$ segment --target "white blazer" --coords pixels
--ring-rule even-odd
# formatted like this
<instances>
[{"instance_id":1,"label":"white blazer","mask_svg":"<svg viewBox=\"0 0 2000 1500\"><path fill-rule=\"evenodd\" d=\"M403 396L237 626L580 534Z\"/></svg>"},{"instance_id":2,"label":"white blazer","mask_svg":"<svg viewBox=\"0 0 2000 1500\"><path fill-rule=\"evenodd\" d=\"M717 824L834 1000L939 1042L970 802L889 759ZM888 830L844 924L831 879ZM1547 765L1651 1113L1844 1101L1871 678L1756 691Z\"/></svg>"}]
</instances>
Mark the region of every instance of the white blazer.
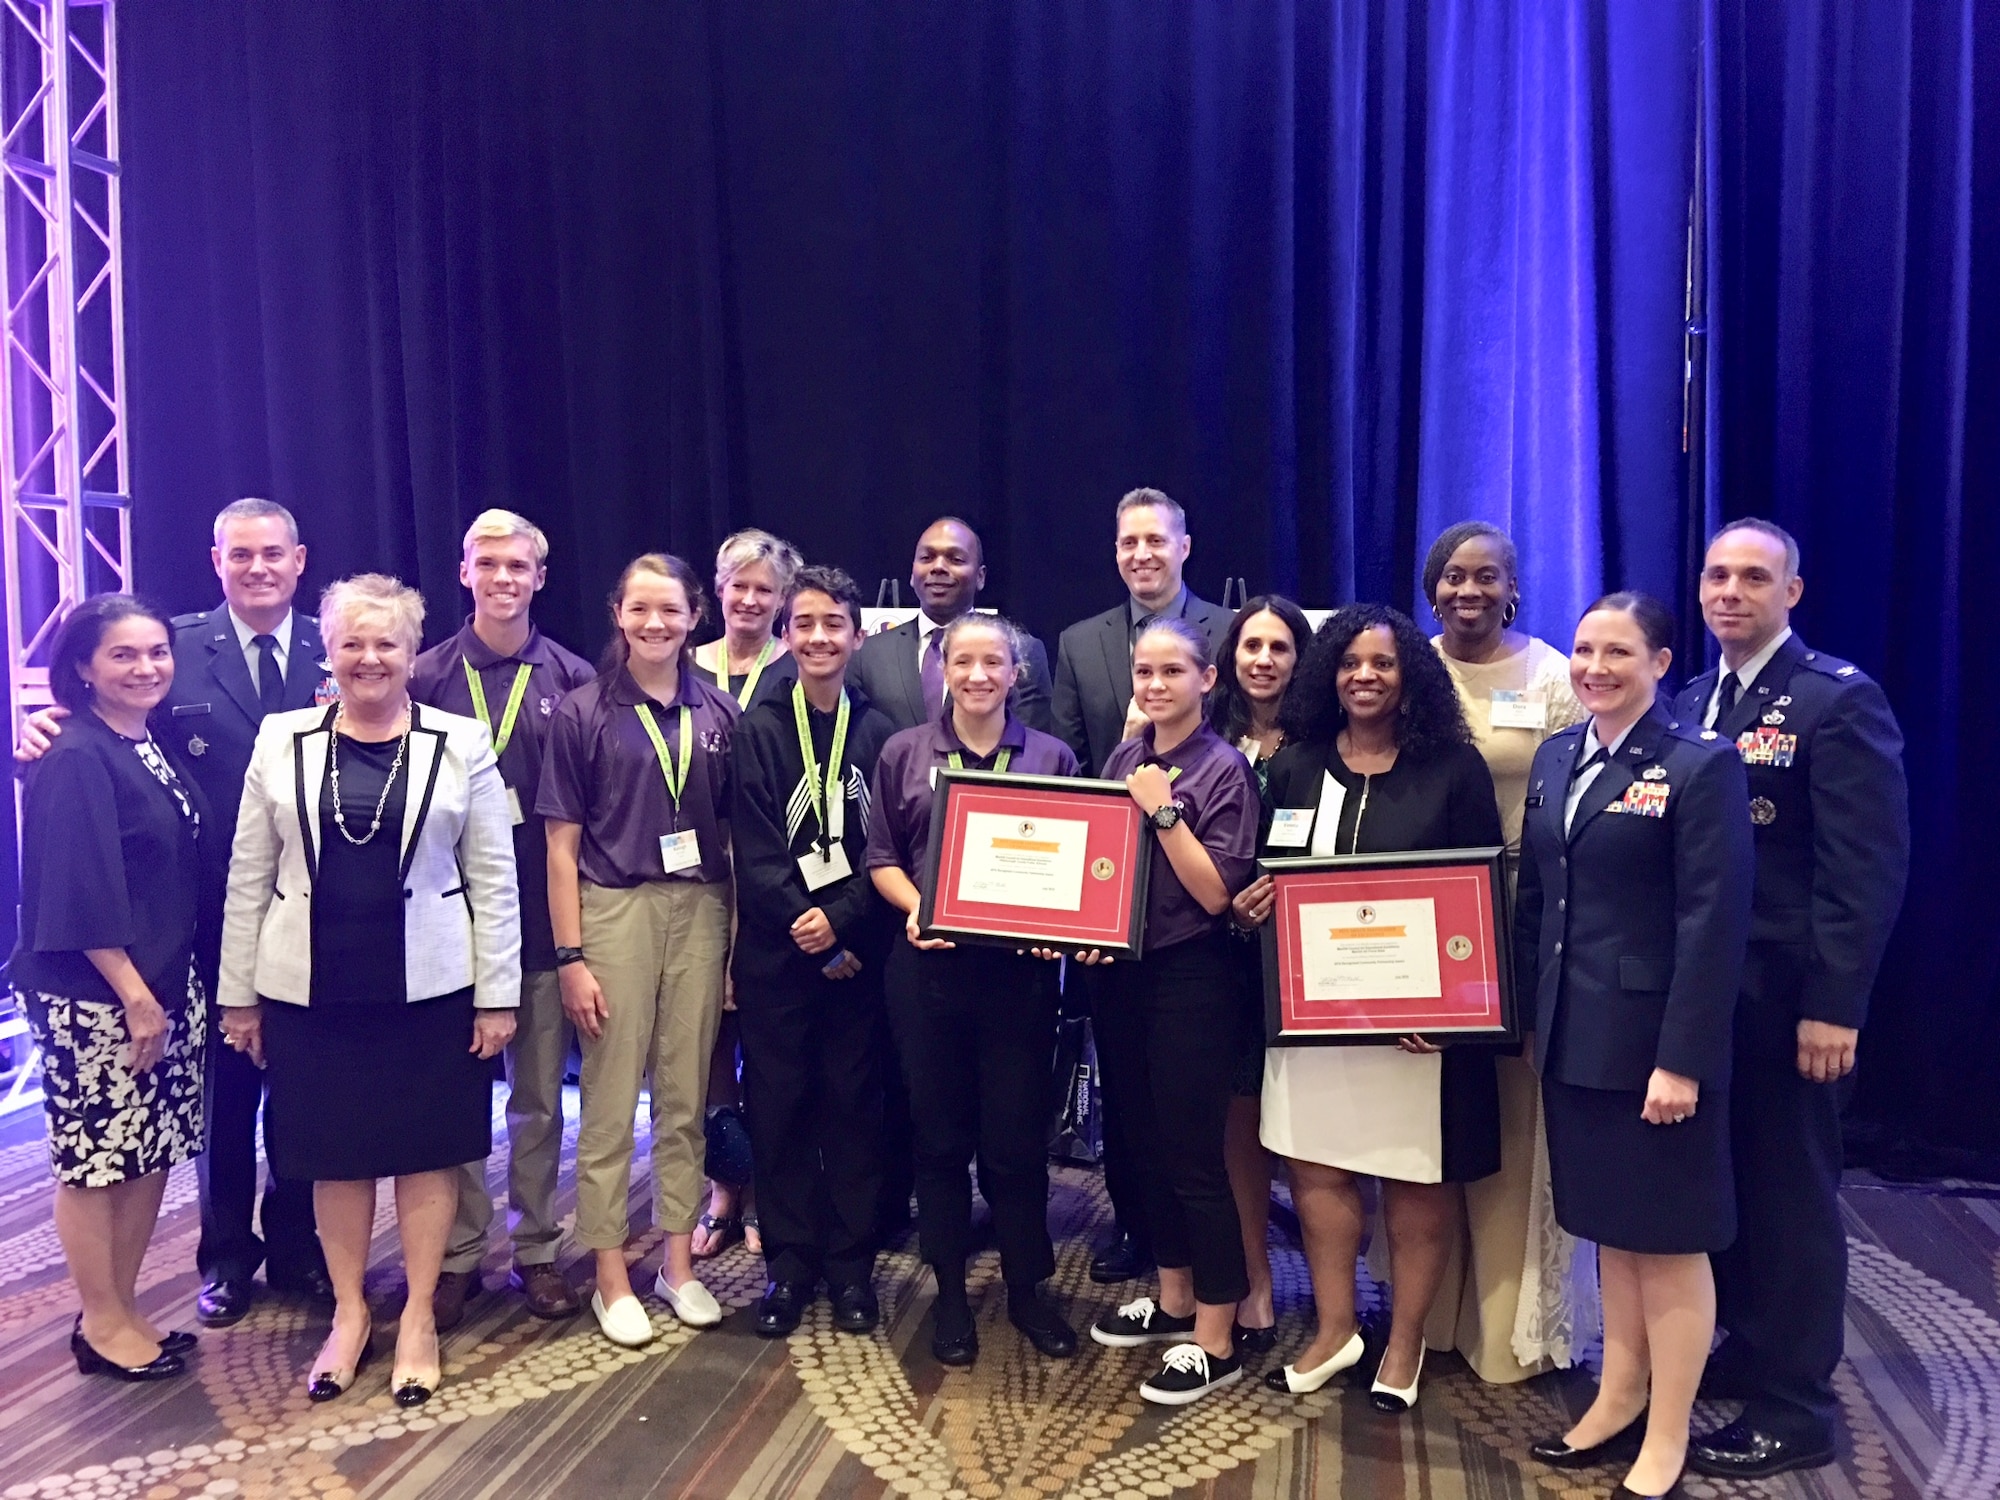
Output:
<instances>
[{"instance_id":1,"label":"white blazer","mask_svg":"<svg viewBox=\"0 0 2000 1500\"><path fill-rule=\"evenodd\" d=\"M405 768L408 779L401 837L407 999L417 1002L473 986L477 1008L516 1008L521 988L519 902L509 805L487 729L474 719L413 705ZM320 795L329 760L333 706L271 713L260 726L244 787L228 878L217 999L222 1006L249 1006L264 998L305 1006L311 994L311 903L321 844Z\"/></svg>"}]
</instances>

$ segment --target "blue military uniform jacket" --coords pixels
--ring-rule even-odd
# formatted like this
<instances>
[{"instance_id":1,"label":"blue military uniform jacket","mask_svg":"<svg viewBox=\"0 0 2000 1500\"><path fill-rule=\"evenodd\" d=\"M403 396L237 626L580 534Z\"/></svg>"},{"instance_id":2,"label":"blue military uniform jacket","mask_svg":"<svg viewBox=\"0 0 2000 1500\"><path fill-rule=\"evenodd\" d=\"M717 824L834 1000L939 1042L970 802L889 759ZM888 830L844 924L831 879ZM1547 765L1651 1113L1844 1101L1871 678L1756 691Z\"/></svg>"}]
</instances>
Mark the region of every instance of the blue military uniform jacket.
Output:
<instances>
[{"instance_id":1,"label":"blue military uniform jacket","mask_svg":"<svg viewBox=\"0 0 2000 1500\"><path fill-rule=\"evenodd\" d=\"M1720 743L1733 746L1747 771L1747 793L1755 836L1756 866L1753 954L1743 1000L1744 1005L1776 1008L1787 1025L1803 1017L1858 1029L1864 1024L1874 979L1902 901L1909 859L1908 799L1899 728L1882 689L1854 665L1809 648L1794 634L1779 649L1729 712L1713 725ZM1719 675L1713 668L1687 685L1675 703L1681 721L1699 730Z\"/></svg>"},{"instance_id":2,"label":"blue military uniform jacket","mask_svg":"<svg viewBox=\"0 0 2000 1500\"><path fill-rule=\"evenodd\" d=\"M1728 1082L1733 1020L1750 923L1753 853L1743 767L1719 740L1702 740L1698 726L1674 718L1657 702L1591 783L1566 834L1564 806L1587 726L1577 724L1550 737L1538 749L1529 777L1516 908L1515 951L1520 1004L1533 1007L1537 1068L1578 1087L1643 1091L1656 1066L1716 1087Z\"/></svg>"}]
</instances>

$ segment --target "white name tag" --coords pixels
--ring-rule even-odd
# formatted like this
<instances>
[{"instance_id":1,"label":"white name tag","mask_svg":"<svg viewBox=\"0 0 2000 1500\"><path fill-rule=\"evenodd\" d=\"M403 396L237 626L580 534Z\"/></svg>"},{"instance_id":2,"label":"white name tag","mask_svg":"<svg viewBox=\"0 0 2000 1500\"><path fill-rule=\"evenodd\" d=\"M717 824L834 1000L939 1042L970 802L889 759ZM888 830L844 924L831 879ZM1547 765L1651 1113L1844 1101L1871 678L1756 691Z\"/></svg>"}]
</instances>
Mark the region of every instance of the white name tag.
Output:
<instances>
[{"instance_id":1,"label":"white name tag","mask_svg":"<svg viewBox=\"0 0 2000 1500\"><path fill-rule=\"evenodd\" d=\"M510 819L510 823L515 826L519 826L525 822L525 816L517 789L510 787L506 787L506 795Z\"/></svg>"},{"instance_id":2,"label":"white name tag","mask_svg":"<svg viewBox=\"0 0 2000 1500\"><path fill-rule=\"evenodd\" d=\"M1279 809L1274 812L1268 839L1270 846L1280 848L1307 848L1310 842L1315 809Z\"/></svg>"},{"instance_id":3,"label":"white name tag","mask_svg":"<svg viewBox=\"0 0 2000 1500\"><path fill-rule=\"evenodd\" d=\"M843 844L833 844L824 859L816 848L798 859L798 865L809 891L817 891L826 886L849 878L852 872Z\"/></svg>"},{"instance_id":4,"label":"white name tag","mask_svg":"<svg viewBox=\"0 0 2000 1500\"><path fill-rule=\"evenodd\" d=\"M1540 689L1520 690L1494 689L1491 694L1490 723L1493 728L1513 728L1539 731L1547 729L1547 710L1546 692Z\"/></svg>"},{"instance_id":5,"label":"white name tag","mask_svg":"<svg viewBox=\"0 0 2000 1500\"><path fill-rule=\"evenodd\" d=\"M678 833L662 835L659 840L661 859L664 873L670 875L686 869L699 867L702 862L697 833L694 829Z\"/></svg>"}]
</instances>

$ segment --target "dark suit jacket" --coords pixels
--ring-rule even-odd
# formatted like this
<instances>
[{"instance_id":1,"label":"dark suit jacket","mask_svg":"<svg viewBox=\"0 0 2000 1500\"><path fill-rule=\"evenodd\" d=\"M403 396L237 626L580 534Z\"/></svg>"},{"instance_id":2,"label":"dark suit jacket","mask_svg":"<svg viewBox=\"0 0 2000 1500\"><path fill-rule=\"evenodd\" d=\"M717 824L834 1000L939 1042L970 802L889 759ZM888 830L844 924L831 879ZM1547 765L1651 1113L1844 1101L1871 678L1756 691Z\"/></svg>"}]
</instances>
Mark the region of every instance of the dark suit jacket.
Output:
<instances>
[{"instance_id":1,"label":"dark suit jacket","mask_svg":"<svg viewBox=\"0 0 2000 1500\"><path fill-rule=\"evenodd\" d=\"M1734 745L1745 765L1755 841L1755 903L1743 1004L1787 1036L1801 1017L1858 1028L1864 1024L1875 975L1901 905L1909 862L1909 819L1900 730L1881 688L1851 664L1810 649L1795 634L1782 645L1738 703L1714 725L1723 745ZM1693 680L1676 700L1676 714L1698 729L1719 674L1714 669Z\"/></svg>"},{"instance_id":2,"label":"dark suit jacket","mask_svg":"<svg viewBox=\"0 0 2000 1500\"><path fill-rule=\"evenodd\" d=\"M222 884L254 743L263 715L249 667L225 604L211 610L177 616L172 620L175 675L168 694L151 716L151 730L199 785L212 813L213 839L205 826L203 844L216 855L216 878L207 882L195 948L205 981L213 993L220 934ZM282 700L283 709L311 707L326 673L321 664L325 656L317 621L295 611Z\"/></svg>"},{"instance_id":3,"label":"dark suit jacket","mask_svg":"<svg viewBox=\"0 0 2000 1500\"><path fill-rule=\"evenodd\" d=\"M941 705L925 704L918 663L918 642L925 617L920 616L864 639L851 668L853 679L877 710L886 715L900 732L936 718ZM1012 714L1028 727L1044 733L1054 732L1050 706L1051 680L1045 648L1032 634L1026 639L1026 653L1008 705Z\"/></svg>"},{"instance_id":4,"label":"dark suit jacket","mask_svg":"<svg viewBox=\"0 0 2000 1500\"><path fill-rule=\"evenodd\" d=\"M1067 628L1060 637L1053 702L1054 732L1068 743L1088 775L1096 776L1123 735L1127 709L1132 696L1129 600L1123 600L1112 609ZM1218 650L1234 618L1233 612L1189 594L1184 617L1207 633L1212 649Z\"/></svg>"},{"instance_id":5,"label":"dark suit jacket","mask_svg":"<svg viewBox=\"0 0 2000 1500\"><path fill-rule=\"evenodd\" d=\"M1725 740L1700 738L1698 725L1673 718L1664 704L1655 704L1590 786L1565 837L1564 806L1586 727L1578 724L1553 735L1538 749L1529 778L1516 909L1516 960L1521 1002L1534 1005L1537 1068L1577 1087L1643 1091L1655 1066L1721 1088L1729 1078L1732 1024L1751 919L1754 856L1743 768ZM1666 787L1661 816L1607 811L1633 788Z\"/></svg>"}]
</instances>

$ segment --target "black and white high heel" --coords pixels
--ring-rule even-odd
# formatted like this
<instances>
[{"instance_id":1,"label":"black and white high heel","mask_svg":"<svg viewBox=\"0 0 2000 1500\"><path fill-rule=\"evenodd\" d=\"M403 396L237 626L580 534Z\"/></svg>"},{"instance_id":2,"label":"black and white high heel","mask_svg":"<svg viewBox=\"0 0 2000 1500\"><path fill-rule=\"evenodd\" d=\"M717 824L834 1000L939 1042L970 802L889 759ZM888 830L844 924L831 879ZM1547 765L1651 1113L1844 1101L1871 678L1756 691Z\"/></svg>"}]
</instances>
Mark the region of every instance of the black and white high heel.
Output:
<instances>
[{"instance_id":1,"label":"black and white high heel","mask_svg":"<svg viewBox=\"0 0 2000 1500\"><path fill-rule=\"evenodd\" d=\"M1265 1383L1269 1389L1294 1394L1307 1394L1318 1391L1338 1374L1360 1363L1365 1351L1365 1342L1358 1328L1334 1355L1317 1367L1305 1371L1291 1364L1266 1372Z\"/></svg>"},{"instance_id":2,"label":"black and white high heel","mask_svg":"<svg viewBox=\"0 0 2000 1500\"><path fill-rule=\"evenodd\" d=\"M1369 1397L1370 1403L1377 1411L1399 1415L1414 1409L1418 1397L1425 1352L1421 1345L1415 1374L1407 1387L1397 1388L1388 1386L1378 1377L1372 1384Z\"/></svg>"}]
</instances>

